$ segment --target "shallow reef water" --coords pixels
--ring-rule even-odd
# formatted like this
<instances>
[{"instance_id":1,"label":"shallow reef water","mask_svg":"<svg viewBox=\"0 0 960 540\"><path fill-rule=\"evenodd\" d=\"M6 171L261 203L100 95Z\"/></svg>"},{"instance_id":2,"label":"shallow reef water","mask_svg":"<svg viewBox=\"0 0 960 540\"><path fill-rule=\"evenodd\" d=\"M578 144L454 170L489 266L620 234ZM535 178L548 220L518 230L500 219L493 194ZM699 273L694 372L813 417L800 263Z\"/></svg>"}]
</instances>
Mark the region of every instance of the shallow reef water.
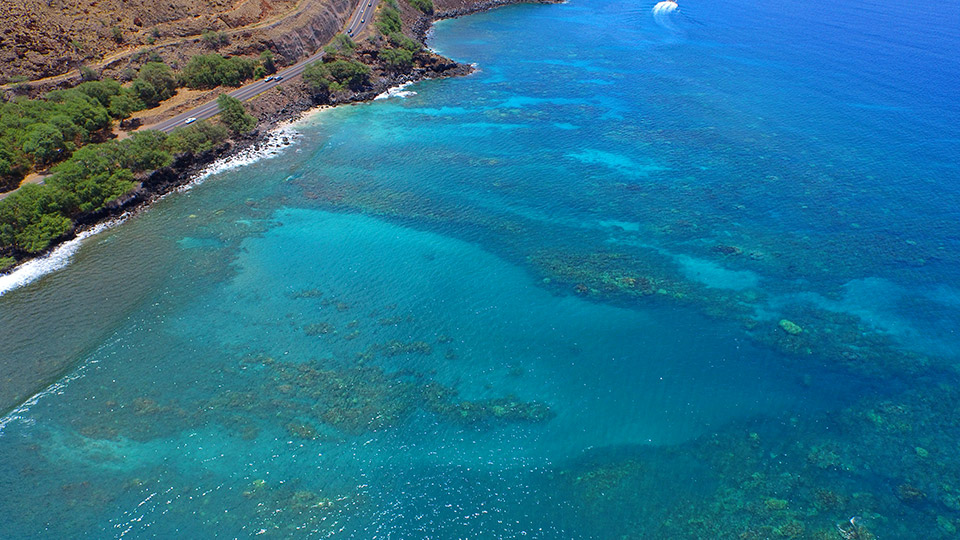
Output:
<instances>
[{"instance_id":1,"label":"shallow reef water","mask_svg":"<svg viewBox=\"0 0 960 540\"><path fill-rule=\"evenodd\" d=\"M286 130L293 144L260 161L220 171L125 222L84 240L68 266L0 296L0 398L10 410L0 422L0 538L194 537L799 539L956 538L960 524L960 376L960 199L958 188L960 43L957 6L803 2L690 2L653 16L654 3L576 0L560 5L515 6L438 24L429 42L441 53L479 66L469 77L418 83L366 104L319 111Z\"/></svg>"}]
</instances>

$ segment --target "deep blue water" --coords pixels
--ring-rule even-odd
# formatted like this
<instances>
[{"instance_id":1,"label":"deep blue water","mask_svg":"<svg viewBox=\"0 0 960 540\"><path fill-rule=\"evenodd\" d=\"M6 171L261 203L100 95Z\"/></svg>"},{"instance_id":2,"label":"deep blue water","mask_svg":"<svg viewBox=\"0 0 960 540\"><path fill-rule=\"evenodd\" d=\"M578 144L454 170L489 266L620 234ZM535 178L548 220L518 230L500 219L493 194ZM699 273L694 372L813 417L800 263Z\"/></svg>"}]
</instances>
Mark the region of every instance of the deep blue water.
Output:
<instances>
[{"instance_id":1,"label":"deep blue water","mask_svg":"<svg viewBox=\"0 0 960 540\"><path fill-rule=\"evenodd\" d=\"M952 538L960 526L960 388L957 375L960 346L960 6L890 2L684 2L679 11L654 16L654 3L578 0L562 5L512 7L438 24L429 43L442 54L479 66L475 75L408 86L414 94L319 112L294 126L294 142L277 156L217 174L117 227L87 239L68 267L0 297L1 362L25 368L3 383L48 391L4 417L0 441L0 538L93 537L610 538L840 538L853 517L879 538Z\"/></svg>"}]
</instances>

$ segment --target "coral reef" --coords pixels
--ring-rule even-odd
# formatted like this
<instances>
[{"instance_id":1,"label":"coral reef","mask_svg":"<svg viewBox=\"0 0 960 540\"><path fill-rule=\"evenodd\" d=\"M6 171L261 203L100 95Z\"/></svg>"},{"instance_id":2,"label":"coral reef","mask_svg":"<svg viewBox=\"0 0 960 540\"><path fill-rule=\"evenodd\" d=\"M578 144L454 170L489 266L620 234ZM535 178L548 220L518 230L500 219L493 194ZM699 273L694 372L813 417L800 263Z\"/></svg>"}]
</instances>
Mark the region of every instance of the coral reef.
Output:
<instances>
[{"instance_id":1,"label":"coral reef","mask_svg":"<svg viewBox=\"0 0 960 540\"><path fill-rule=\"evenodd\" d=\"M960 413L960 386L942 383L934 388L904 392L895 402L874 397L861 400L836 415L778 419L762 418L728 426L719 432L676 447L639 447L611 450L612 456L596 449L592 457L562 466L555 476L557 489L580 501L577 518L595 526L617 524L611 535L642 538L803 538L829 539L918 538L953 539L960 523L960 491L953 480L960 477L960 461L948 458L960 433L953 419ZM649 477L689 474L688 459L703 464L695 480L704 489L698 498L685 482L683 500L670 500L648 485Z\"/></svg>"}]
</instances>

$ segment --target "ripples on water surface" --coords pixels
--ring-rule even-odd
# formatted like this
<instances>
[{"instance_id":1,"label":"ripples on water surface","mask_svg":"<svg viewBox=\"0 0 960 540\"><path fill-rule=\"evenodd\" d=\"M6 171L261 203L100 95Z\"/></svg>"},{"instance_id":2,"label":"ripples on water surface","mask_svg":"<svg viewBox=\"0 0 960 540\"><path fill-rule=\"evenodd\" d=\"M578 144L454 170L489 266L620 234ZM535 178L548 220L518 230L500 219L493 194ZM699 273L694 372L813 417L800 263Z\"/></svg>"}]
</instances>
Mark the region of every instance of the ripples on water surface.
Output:
<instances>
[{"instance_id":1,"label":"ripples on water surface","mask_svg":"<svg viewBox=\"0 0 960 540\"><path fill-rule=\"evenodd\" d=\"M958 7L885 2L685 3L679 10L653 12L654 4L584 0L557 6L521 6L439 24L431 43L445 54L481 67L472 77L423 83L372 104L323 111L298 125L298 141L279 156L227 171L84 243L68 267L0 297L3 397L8 408L55 381L59 383L5 417L0 437L2 537L329 536L363 538L841 538L856 522L881 538L953 538L960 523L957 351L960 301L957 168Z\"/></svg>"}]
</instances>

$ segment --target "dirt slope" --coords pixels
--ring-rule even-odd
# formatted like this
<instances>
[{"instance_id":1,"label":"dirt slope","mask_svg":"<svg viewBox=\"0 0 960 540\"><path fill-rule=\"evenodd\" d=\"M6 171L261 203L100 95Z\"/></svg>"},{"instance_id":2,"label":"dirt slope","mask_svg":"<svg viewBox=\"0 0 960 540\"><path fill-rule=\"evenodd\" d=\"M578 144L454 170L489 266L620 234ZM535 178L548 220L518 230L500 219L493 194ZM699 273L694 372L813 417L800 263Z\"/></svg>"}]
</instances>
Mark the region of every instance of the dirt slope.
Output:
<instances>
[{"instance_id":1,"label":"dirt slope","mask_svg":"<svg viewBox=\"0 0 960 540\"><path fill-rule=\"evenodd\" d=\"M6 80L16 77L35 79L62 74L83 64L93 64L127 50L135 50L174 41L185 36L198 36L206 31L225 32L230 44L214 44L198 39L195 44L209 48L245 47L250 41L262 38L258 33L275 33L276 27L269 24L292 14L309 10L316 12L327 11L326 18L349 9L349 1L285 0L0 0L0 77ZM250 27L252 32L235 32Z\"/></svg>"}]
</instances>

